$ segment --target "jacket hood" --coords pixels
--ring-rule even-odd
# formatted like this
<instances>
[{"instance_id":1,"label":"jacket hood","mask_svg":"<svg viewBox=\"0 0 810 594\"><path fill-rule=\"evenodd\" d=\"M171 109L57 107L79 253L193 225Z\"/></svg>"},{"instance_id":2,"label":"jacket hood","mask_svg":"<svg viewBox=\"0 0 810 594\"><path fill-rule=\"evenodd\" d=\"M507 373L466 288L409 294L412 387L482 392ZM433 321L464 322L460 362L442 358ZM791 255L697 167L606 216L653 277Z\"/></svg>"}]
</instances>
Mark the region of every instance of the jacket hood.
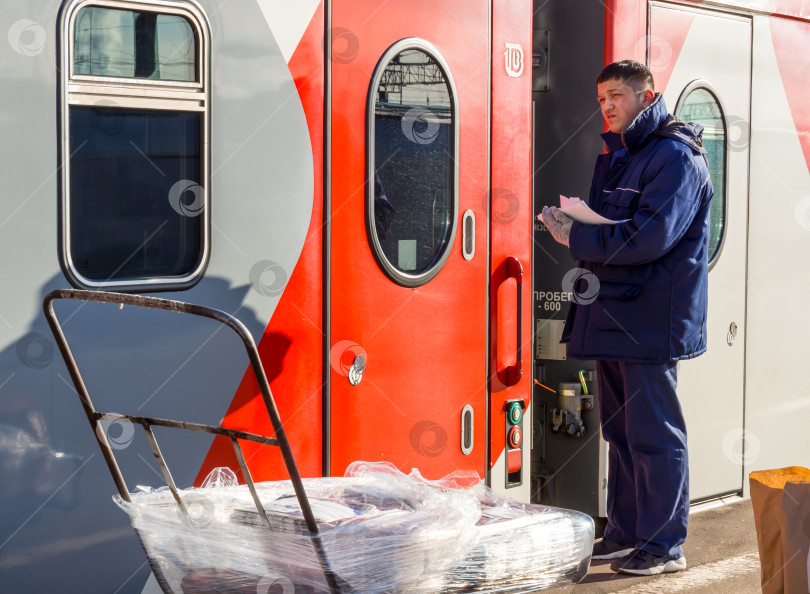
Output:
<instances>
[{"instance_id":1,"label":"jacket hood","mask_svg":"<svg viewBox=\"0 0 810 594\"><path fill-rule=\"evenodd\" d=\"M696 123L687 123L680 120L672 115L668 115L664 122L656 129L655 134L662 137L671 138L679 141L688 146L697 154L705 154L706 152L702 143L702 132L705 128L701 125Z\"/></svg>"},{"instance_id":2,"label":"jacket hood","mask_svg":"<svg viewBox=\"0 0 810 594\"><path fill-rule=\"evenodd\" d=\"M654 135L673 139L679 141L688 146L696 153L705 154L701 136L703 128L700 124L686 123L667 113L667 109L661 93L656 93L652 103L638 114L625 129L621 135L611 132L602 133L602 137L610 151L614 151L625 146L630 154L638 152L650 139Z\"/></svg>"}]
</instances>

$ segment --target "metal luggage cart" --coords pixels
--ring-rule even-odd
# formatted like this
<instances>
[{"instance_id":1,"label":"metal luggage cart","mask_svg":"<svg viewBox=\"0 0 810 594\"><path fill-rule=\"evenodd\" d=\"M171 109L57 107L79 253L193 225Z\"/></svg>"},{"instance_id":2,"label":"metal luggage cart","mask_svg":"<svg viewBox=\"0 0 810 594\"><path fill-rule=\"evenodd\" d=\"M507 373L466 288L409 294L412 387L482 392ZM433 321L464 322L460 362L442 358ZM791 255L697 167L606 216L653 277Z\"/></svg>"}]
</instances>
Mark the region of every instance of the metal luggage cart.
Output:
<instances>
[{"instance_id":1,"label":"metal luggage cart","mask_svg":"<svg viewBox=\"0 0 810 594\"><path fill-rule=\"evenodd\" d=\"M101 421L126 420L142 427L165 480L180 511L188 517L188 509L179 492L156 440L152 427L164 427L212 434L230 439L251 496L264 527L269 530L271 526L257 492L238 440L244 440L279 447L318 559L331 592L338 593L349 589L331 569L323 544L319 537L319 529L298 471L255 344L250 334L240 321L227 313L208 307L160 298L118 293L67 289L48 292L42 303L45 315L71 377L72 381L121 498L128 502L132 501L125 481L105 432L100 426ZM239 335L245 347L275 434L274 438L217 426L162 419L99 412L95 409L53 308L53 302L58 299L97 302L158 309L210 318L231 328ZM173 591L158 565L149 555L144 546L151 568L163 591L169 593ZM138 534L143 546L145 540Z\"/></svg>"}]
</instances>

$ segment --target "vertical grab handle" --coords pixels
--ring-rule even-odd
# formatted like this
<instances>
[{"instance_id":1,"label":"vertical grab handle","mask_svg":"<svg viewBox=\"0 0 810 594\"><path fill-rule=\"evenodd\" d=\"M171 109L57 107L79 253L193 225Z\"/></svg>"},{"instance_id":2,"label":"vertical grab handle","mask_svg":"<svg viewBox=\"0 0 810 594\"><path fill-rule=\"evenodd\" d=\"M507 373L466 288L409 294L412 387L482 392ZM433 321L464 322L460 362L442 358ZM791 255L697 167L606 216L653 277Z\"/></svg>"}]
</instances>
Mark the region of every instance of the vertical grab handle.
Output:
<instances>
[{"instance_id":1,"label":"vertical grab handle","mask_svg":"<svg viewBox=\"0 0 810 594\"><path fill-rule=\"evenodd\" d=\"M518 384L522 376L522 298L523 268L519 260L514 257L508 257L498 268L498 275L500 282L497 291L496 355L497 373L502 383L508 386Z\"/></svg>"},{"instance_id":2,"label":"vertical grab handle","mask_svg":"<svg viewBox=\"0 0 810 594\"><path fill-rule=\"evenodd\" d=\"M507 258L507 278L515 278L517 285L517 332L516 361L515 365L511 366L507 369L507 379L509 385L513 385L519 382L523 372L522 365L522 300L523 266L517 258L511 256Z\"/></svg>"}]
</instances>

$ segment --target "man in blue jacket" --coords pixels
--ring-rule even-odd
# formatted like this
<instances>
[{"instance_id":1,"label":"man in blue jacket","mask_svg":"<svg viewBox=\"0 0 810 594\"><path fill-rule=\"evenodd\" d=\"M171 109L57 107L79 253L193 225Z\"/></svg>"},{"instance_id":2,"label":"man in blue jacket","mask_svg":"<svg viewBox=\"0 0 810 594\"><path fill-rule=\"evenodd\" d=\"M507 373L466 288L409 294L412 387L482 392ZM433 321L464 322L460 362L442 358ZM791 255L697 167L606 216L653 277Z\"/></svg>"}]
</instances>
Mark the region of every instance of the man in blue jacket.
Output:
<instances>
[{"instance_id":1,"label":"man in blue jacket","mask_svg":"<svg viewBox=\"0 0 810 594\"><path fill-rule=\"evenodd\" d=\"M606 152L597 158L589 199L590 208L618 224L593 225L574 222L557 208L544 208L541 218L555 240L569 247L572 257L580 261L562 340L568 343L568 357L596 361L602 434L610 446L607 502L608 520L603 540L594 546L593 559L615 559L610 569L632 574L649 575L686 569L682 547L687 535L689 503L687 444L685 422L676 393L677 361L701 355L706 349L709 203L713 193L699 125L684 123L668 114L661 93L655 94L652 75L644 65L628 60L607 65L597 79L598 100L609 131L603 134Z\"/></svg>"}]
</instances>

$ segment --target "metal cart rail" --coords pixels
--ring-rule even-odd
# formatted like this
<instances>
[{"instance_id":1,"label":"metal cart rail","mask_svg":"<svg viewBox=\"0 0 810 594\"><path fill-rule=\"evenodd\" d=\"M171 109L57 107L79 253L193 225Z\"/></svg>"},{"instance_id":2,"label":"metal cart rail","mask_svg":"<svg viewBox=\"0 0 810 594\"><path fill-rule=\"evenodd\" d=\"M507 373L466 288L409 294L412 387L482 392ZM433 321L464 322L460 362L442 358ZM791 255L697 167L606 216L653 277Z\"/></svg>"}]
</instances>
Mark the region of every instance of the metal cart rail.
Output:
<instances>
[{"instance_id":1,"label":"metal cart rail","mask_svg":"<svg viewBox=\"0 0 810 594\"><path fill-rule=\"evenodd\" d=\"M69 289L53 290L44 297L43 306L46 318L54 336L86 415L120 495L126 501L131 501L129 491L105 432L99 427L102 420L126 420L143 428L161 472L180 510L188 517L188 510L180 495L152 430L153 426L174 428L223 436L230 439L257 511L265 527L270 530L270 524L257 492L238 440L245 440L279 447L315 550L331 593L341 592L340 580L331 570L323 544L319 537L319 530L295 462L254 341L242 323L228 313L204 306L166 299L130 294ZM229 327L238 334L245 347L275 434L274 438L222 427L156 418L104 413L95 409L53 307L53 302L58 299L95 302L144 307L194 315L213 319ZM164 591L172 592L159 568L147 554L152 570Z\"/></svg>"}]
</instances>

